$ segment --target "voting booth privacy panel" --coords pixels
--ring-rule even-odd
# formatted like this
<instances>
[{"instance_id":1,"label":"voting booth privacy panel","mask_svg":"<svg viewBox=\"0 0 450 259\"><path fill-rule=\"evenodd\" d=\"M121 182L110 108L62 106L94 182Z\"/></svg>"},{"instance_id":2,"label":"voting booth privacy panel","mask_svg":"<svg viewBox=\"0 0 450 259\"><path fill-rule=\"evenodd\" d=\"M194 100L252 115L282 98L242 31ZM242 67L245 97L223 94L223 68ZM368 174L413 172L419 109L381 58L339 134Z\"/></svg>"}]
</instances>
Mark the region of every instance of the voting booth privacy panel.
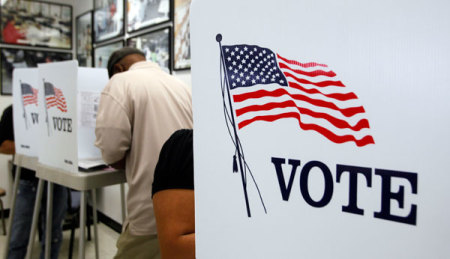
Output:
<instances>
[{"instance_id":1,"label":"voting booth privacy panel","mask_svg":"<svg viewBox=\"0 0 450 259\"><path fill-rule=\"evenodd\" d=\"M38 64L38 82L39 118L39 152L38 157L40 163L51 166L71 172L78 172L78 168L88 165L101 163L101 153L94 145L95 139L95 120L101 91L108 81L106 70L97 68L79 68L77 61L68 61L45 64Z\"/></svg>"},{"instance_id":2,"label":"voting booth privacy panel","mask_svg":"<svg viewBox=\"0 0 450 259\"><path fill-rule=\"evenodd\" d=\"M194 0L191 7L192 71L193 86L196 219L196 252L198 258L450 258L450 222L450 201L448 161L450 154L450 103L450 21L448 1L399 1L323 0L280 1Z\"/></svg>"},{"instance_id":3,"label":"voting booth privacy panel","mask_svg":"<svg viewBox=\"0 0 450 259\"><path fill-rule=\"evenodd\" d=\"M38 91L38 68L21 68L13 70L13 119L14 125L15 147L16 153L32 157L38 157L38 141L39 123L38 125L39 118L38 99L37 95Z\"/></svg>"}]
</instances>

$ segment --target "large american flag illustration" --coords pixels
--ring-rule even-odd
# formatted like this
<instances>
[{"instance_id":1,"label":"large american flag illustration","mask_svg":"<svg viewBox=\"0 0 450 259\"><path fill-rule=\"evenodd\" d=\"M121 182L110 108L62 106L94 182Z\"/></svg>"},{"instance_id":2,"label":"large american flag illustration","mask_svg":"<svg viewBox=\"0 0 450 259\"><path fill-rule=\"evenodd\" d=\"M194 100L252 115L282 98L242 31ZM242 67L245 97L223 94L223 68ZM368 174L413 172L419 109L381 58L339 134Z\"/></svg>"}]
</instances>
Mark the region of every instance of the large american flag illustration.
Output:
<instances>
[{"instance_id":1,"label":"large american flag illustration","mask_svg":"<svg viewBox=\"0 0 450 259\"><path fill-rule=\"evenodd\" d=\"M54 85L48 82L44 82L44 88L46 103L46 108L48 109L52 107L54 107L58 108L61 112L67 112L67 106L65 98L61 90L53 86Z\"/></svg>"},{"instance_id":2,"label":"large american flag illustration","mask_svg":"<svg viewBox=\"0 0 450 259\"><path fill-rule=\"evenodd\" d=\"M21 83L21 91L23 102L23 106L26 106L32 104L38 105L38 90L34 88L30 85L25 83Z\"/></svg>"},{"instance_id":3,"label":"large american flag illustration","mask_svg":"<svg viewBox=\"0 0 450 259\"><path fill-rule=\"evenodd\" d=\"M310 62L303 63L282 56L273 52L272 50L254 45L239 45L222 45L222 51L225 73L231 91L237 126L241 129L255 122L271 122L287 118L297 119L300 129L316 132L334 143L354 142L359 147L375 143L369 132L370 126L364 109L355 93L349 90L339 79L336 74L325 64Z\"/></svg>"}]
</instances>

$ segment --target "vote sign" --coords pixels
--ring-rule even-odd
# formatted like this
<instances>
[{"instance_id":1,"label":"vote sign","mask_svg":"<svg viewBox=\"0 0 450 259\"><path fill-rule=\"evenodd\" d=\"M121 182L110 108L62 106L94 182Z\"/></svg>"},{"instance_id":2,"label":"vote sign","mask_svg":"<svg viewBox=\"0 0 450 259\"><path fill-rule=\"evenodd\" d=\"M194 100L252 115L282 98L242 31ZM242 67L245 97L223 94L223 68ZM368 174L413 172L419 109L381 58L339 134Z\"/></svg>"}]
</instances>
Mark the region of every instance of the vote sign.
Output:
<instances>
[{"instance_id":1,"label":"vote sign","mask_svg":"<svg viewBox=\"0 0 450 259\"><path fill-rule=\"evenodd\" d=\"M240 1L196 0L191 7L192 72L193 86L196 213L196 258L450 258L450 248L445 244L450 237L449 210L450 192L447 187L450 177L446 169L450 143L449 101L450 93L450 18L447 13L450 4L444 1L317 1Z\"/></svg>"},{"instance_id":2,"label":"vote sign","mask_svg":"<svg viewBox=\"0 0 450 259\"><path fill-rule=\"evenodd\" d=\"M39 162L51 166L72 172L78 172L78 167L87 164L92 164L97 165L102 164L100 150L94 146L95 138L95 122L100 93L106 84L108 80L106 69L92 68L79 68L77 61L67 61L47 64L39 64L39 77L40 85L39 98L43 104L40 110L40 143Z\"/></svg>"},{"instance_id":3,"label":"vote sign","mask_svg":"<svg viewBox=\"0 0 450 259\"><path fill-rule=\"evenodd\" d=\"M38 84L39 84L38 77L38 72L37 68L18 68L13 71L13 119L14 125L15 147L16 153L33 157L37 157L38 153L39 117Z\"/></svg>"}]
</instances>

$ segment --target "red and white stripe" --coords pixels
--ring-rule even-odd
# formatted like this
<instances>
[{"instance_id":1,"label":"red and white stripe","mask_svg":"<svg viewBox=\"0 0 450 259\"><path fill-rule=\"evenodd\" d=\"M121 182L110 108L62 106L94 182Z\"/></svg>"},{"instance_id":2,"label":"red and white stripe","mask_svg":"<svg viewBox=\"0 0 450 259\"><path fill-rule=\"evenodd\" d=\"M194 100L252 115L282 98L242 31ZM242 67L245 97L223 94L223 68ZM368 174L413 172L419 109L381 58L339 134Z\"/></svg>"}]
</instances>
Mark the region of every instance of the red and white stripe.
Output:
<instances>
[{"instance_id":1,"label":"red and white stripe","mask_svg":"<svg viewBox=\"0 0 450 259\"><path fill-rule=\"evenodd\" d=\"M24 106L32 104L38 105L38 90L33 88L32 87L33 94L27 94L22 96L23 98L23 104Z\"/></svg>"},{"instance_id":2,"label":"red and white stripe","mask_svg":"<svg viewBox=\"0 0 450 259\"><path fill-rule=\"evenodd\" d=\"M334 143L354 142L358 146L363 146L375 143L369 132L370 127L363 108L355 93L349 91L342 82L338 79L336 74L324 64L314 63L302 63L287 59L277 54L278 65L288 81L288 88L277 84L263 85L257 85L250 87L241 87L232 90L235 111L239 130L254 122L261 121L269 122L287 118L292 118L297 120L301 129L314 131L319 133Z\"/></svg>"},{"instance_id":3,"label":"red and white stripe","mask_svg":"<svg viewBox=\"0 0 450 259\"><path fill-rule=\"evenodd\" d=\"M55 87L54 88L55 95L48 96L46 97L47 105L47 109L48 109L55 106L62 112L67 112L67 106L65 98L61 90Z\"/></svg>"}]
</instances>

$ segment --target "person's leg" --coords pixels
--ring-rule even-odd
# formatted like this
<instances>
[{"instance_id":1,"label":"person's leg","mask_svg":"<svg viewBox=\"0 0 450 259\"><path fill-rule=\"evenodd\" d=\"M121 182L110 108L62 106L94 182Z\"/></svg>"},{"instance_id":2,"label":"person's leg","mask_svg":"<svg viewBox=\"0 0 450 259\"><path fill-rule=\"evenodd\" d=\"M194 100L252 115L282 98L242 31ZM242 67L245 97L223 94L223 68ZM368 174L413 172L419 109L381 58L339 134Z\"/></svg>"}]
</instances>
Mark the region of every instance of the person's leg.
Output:
<instances>
[{"instance_id":1,"label":"person's leg","mask_svg":"<svg viewBox=\"0 0 450 259\"><path fill-rule=\"evenodd\" d=\"M15 209L15 213L11 229L11 237L8 254L8 259L22 259L25 257L29 238L31 225L33 212L35 201L37 186L37 181L27 180L20 180L18 190L16 201Z\"/></svg>"},{"instance_id":2,"label":"person's leg","mask_svg":"<svg viewBox=\"0 0 450 259\"><path fill-rule=\"evenodd\" d=\"M51 259L57 259L62 242L63 238L62 231L62 225L67 211L68 201L68 190L64 187L54 183L53 196L53 202L52 225L52 231L51 250L50 254ZM41 249L40 258L44 259L45 255L45 223L46 205L41 207L42 222L44 231L41 240ZM46 203L46 195L44 195L43 200L43 204ZM45 189L45 193L47 193Z\"/></svg>"},{"instance_id":3,"label":"person's leg","mask_svg":"<svg viewBox=\"0 0 450 259\"><path fill-rule=\"evenodd\" d=\"M130 258L137 259L159 259L161 258L158 240L156 235L140 236L134 236L129 233L128 227L126 227L124 232L120 236L118 240L116 245L118 249L114 259L126 259Z\"/></svg>"},{"instance_id":4,"label":"person's leg","mask_svg":"<svg viewBox=\"0 0 450 259\"><path fill-rule=\"evenodd\" d=\"M51 259L57 259L62 244L63 238L62 228L63 222L67 212L68 202L68 188L55 184L54 187L53 213L52 230L52 238Z\"/></svg>"}]
</instances>

